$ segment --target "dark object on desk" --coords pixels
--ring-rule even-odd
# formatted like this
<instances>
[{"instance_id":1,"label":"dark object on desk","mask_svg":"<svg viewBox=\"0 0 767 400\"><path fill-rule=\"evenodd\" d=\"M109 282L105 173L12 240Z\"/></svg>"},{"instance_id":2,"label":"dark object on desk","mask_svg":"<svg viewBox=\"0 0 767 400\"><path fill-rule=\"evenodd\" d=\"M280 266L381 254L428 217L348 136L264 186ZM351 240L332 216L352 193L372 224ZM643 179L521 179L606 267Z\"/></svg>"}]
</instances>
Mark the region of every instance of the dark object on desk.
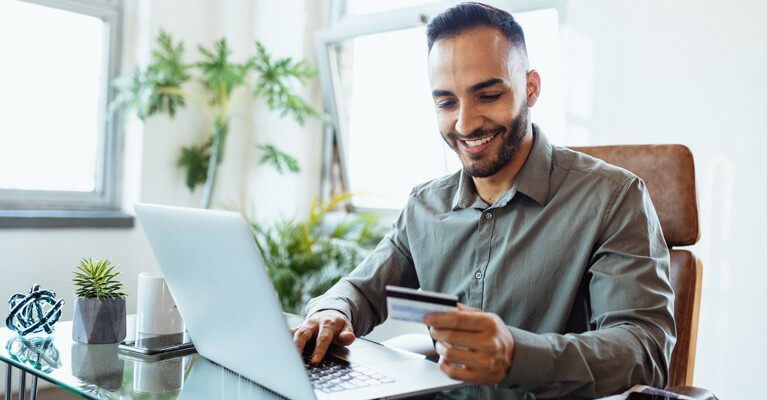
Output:
<instances>
[{"instance_id":1,"label":"dark object on desk","mask_svg":"<svg viewBox=\"0 0 767 400\"><path fill-rule=\"evenodd\" d=\"M666 396L649 394L645 393L640 393L634 392L636 393L630 393L626 399L627 400L668 400L677 399L680 397L670 397Z\"/></svg>"},{"instance_id":2,"label":"dark object on desk","mask_svg":"<svg viewBox=\"0 0 767 400\"><path fill-rule=\"evenodd\" d=\"M32 333L44 331L50 335L54 330L54 325L58 320L61 315L61 309L64 303L63 299L55 301L55 292L48 290L43 290L39 284L34 284L29 293L26 295L19 293L14 294L9 300L9 305L11 310L6 320L6 325L10 330L15 331L22 336Z\"/></svg>"},{"instance_id":3,"label":"dark object on desk","mask_svg":"<svg viewBox=\"0 0 767 400\"><path fill-rule=\"evenodd\" d=\"M593 156L614 165L624 168L635 174L644 181L658 216L670 253L670 282L675 294L674 315L677 328L677 342L671 356L667 387L692 385L702 280L702 264L690 250L673 249L674 246L687 246L695 244L700 237L695 182L694 161L690 150L682 145L624 145L620 146L576 147L571 149Z\"/></svg>"},{"instance_id":4,"label":"dark object on desk","mask_svg":"<svg viewBox=\"0 0 767 400\"><path fill-rule=\"evenodd\" d=\"M186 333L178 333L176 334L163 335L146 338L142 338L135 341L125 342L120 343L119 348L121 352L141 357L142 356L159 356L168 357L191 353L195 351L194 344Z\"/></svg>"},{"instance_id":5,"label":"dark object on desk","mask_svg":"<svg viewBox=\"0 0 767 400\"><path fill-rule=\"evenodd\" d=\"M719 400L713 393L708 390L701 388L690 386L673 386L671 387L667 387L666 390L671 392L685 395L691 397L695 399L704 400Z\"/></svg>"}]
</instances>

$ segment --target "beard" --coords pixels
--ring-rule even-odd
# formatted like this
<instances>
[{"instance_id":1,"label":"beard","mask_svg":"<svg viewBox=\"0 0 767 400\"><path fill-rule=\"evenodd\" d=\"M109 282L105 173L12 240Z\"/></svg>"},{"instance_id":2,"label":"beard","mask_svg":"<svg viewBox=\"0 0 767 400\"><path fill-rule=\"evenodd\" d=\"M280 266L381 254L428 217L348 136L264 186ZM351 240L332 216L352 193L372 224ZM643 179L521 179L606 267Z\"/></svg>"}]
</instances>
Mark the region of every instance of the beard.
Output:
<instances>
[{"instance_id":1,"label":"beard","mask_svg":"<svg viewBox=\"0 0 767 400\"><path fill-rule=\"evenodd\" d=\"M510 162L516 154L525 136L528 123L528 104L523 101L516 117L506 126L500 125L487 129L477 129L464 139L469 140L484 137L495 133L501 136L501 144L494 157L490 154L481 154L473 155L461 153L458 148L458 134L454 131L442 136L445 141L458 155L463 167L463 171L468 175L475 178L485 178L494 175Z\"/></svg>"}]
</instances>

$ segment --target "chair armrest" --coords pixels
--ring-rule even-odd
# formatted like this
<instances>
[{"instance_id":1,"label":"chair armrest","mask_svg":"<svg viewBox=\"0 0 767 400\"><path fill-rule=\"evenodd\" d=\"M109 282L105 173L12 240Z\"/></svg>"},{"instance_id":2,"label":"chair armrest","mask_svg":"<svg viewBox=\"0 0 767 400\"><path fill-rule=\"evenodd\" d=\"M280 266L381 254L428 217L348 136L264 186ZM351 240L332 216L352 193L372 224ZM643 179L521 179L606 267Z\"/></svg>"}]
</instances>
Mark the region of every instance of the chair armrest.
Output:
<instances>
[{"instance_id":1,"label":"chair armrest","mask_svg":"<svg viewBox=\"0 0 767 400\"><path fill-rule=\"evenodd\" d=\"M718 400L716 396L711 392L709 390L692 386L672 386L665 389L667 391L691 397L695 399L706 400Z\"/></svg>"}]
</instances>

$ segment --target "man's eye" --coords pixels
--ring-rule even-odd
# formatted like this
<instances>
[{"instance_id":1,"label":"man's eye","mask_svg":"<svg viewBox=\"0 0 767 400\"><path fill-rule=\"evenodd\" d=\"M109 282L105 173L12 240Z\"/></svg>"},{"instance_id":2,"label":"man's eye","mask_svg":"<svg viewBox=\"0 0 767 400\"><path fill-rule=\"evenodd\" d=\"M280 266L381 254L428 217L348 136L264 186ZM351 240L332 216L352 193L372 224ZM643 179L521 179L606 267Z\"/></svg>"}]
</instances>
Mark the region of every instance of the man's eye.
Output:
<instances>
[{"instance_id":1,"label":"man's eye","mask_svg":"<svg viewBox=\"0 0 767 400\"><path fill-rule=\"evenodd\" d=\"M480 99L483 101L492 101L496 100L500 98L501 94L496 94L494 95L484 95L480 96Z\"/></svg>"},{"instance_id":2,"label":"man's eye","mask_svg":"<svg viewBox=\"0 0 767 400\"><path fill-rule=\"evenodd\" d=\"M437 103L437 107L440 109L448 109L452 107L455 103L455 101L450 100L448 101L442 101Z\"/></svg>"}]
</instances>

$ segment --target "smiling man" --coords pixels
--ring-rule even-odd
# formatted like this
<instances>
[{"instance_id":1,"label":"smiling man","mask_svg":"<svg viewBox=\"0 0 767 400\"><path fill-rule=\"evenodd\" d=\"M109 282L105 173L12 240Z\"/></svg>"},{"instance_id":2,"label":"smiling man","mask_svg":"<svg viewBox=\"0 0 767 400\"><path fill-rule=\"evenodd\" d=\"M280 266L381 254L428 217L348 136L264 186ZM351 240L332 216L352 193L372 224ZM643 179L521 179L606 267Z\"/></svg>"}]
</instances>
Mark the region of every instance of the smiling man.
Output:
<instances>
[{"instance_id":1,"label":"smiling man","mask_svg":"<svg viewBox=\"0 0 767 400\"><path fill-rule=\"evenodd\" d=\"M522 30L510 14L480 3L464 3L443 12L427 25L428 69L440 134L462 161L462 171L415 187L393 229L363 263L324 295L309 302L307 321L294 331L294 339L301 350L309 340L316 340L313 361L319 362L331 342L344 346L387 319L385 285L395 285L456 294L461 303L457 312L426 315L424 320L436 342L440 368L447 376L477 384L454 393L465 398L592 398L620 392L637 383L663 387L668 377L668 362L674 343L673 294L668 281L669 258L661 228L643 182L628 172L576 152L550 144L540 128L531 123L529 109L536 104L541 88L541 76L529 67Z\"/></svg>"}]
</instances>

